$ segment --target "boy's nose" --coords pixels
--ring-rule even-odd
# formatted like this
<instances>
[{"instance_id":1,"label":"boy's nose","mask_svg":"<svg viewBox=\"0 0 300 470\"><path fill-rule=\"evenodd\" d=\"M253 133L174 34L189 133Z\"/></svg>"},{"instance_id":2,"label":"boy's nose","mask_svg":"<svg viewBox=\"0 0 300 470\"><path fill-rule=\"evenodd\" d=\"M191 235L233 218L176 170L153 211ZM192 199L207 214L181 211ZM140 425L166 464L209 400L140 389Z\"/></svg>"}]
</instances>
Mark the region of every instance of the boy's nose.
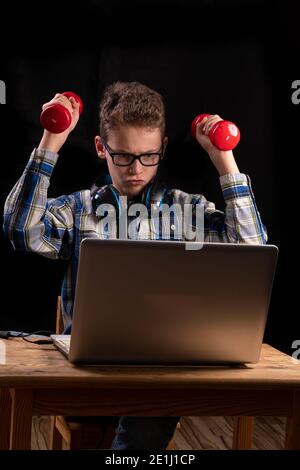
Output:
<instances>
[{"instance_id":1,"label":"boy's nose","mask_svg":"<svg viewBox=\"0 0 300 470\"><path fill-rule=\"evenodd\" d=\"M130 165L129 169L131 173L138 174L142 172L143 170L143 165L140 163L138 159L137 159Z\"/></svg>"}]
</instances>

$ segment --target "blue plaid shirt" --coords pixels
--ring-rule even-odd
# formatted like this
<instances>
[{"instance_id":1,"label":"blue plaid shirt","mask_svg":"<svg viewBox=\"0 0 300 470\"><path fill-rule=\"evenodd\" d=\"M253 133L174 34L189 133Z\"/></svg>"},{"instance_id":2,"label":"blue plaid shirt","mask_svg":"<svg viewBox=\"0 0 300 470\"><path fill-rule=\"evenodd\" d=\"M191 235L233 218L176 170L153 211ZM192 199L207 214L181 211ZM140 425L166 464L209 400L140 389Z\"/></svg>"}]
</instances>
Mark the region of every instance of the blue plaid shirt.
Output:
<instances>
[{"instance_id":1,"label":"blue plaid shirt","mask_svg":"<svg viewBox=\"0 0 300 470\"><path fill-rule=\"evenodd\" d=\"M85 190L51 199L47 197L47 193L51 175L59 155L46 150L35 149L32 153L24 172L7 197L4 210L4 231L16 250L31 251L53 259L68 259L69 263L62 286L62 308L65 331L70 331L72 317L80 244L83 238L116 238L115 234L107 232L101 221L93 209L91 191ZM219 178L226 206L225 213L216 209L214 203L207 201L203 195L192 195L177 189L167 189L169 199L175 204L179 204L184 210L184 204L201 205L204 212L204 242L217 242L259 244L265 244L267 240L267 234L257 209L249 178L246 174L226 174ZM133 238L138 239L159 239L163 238L162 234L156 231L152 231L147 223L140 225ZM180 239L185 240L184 235Z\"/></svg>"}]
</instances>

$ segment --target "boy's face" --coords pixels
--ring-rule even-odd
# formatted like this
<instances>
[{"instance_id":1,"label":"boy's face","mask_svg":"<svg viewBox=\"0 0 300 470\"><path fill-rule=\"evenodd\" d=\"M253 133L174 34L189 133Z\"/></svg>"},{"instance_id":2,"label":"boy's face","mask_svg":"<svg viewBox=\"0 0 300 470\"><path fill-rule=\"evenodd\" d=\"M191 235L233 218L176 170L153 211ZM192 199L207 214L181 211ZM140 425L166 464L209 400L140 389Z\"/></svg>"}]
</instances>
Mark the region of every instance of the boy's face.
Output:
<instances>
[{"instance_id":1,"label":"boy's face","mask_svg":"<svg viewBox=\"0 0 300 470\"><path fill-rule=\"evenodd\" d=\"M104 145L100 136L96 136L95 141L96 149L100 159L106 159L109 171L113 184L122 195L130 197L137 196L153 178L157 174L158 166L143 166L137 158L130 166L116 166ZM166 137L163 143L160 130L157 128L144 128L121 125L118 129L111 130L107 138L106 142L112 152L124 152L137 155L145 153L149 153L162 152L162 144L168 142Z\"/></svg>"}]
</instances>

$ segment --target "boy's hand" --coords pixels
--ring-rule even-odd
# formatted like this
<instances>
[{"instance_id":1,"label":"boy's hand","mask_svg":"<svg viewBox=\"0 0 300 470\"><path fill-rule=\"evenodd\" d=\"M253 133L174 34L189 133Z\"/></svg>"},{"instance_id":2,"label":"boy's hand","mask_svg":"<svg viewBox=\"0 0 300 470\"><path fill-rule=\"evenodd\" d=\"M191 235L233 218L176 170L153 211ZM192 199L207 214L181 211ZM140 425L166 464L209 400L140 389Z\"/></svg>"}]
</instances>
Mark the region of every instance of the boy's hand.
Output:
<instances>
[{"instance_id":1,"label":"boy's hand","mask_svg":"<svg viewBox=\"0 0 300 470\"><path fill-rule=\"evenodd\" d=\"M51 105L58 103L62 105L67 108L71 115L72 119L71 124L68 129L61 133L55 134L50 132L45 129L40 143L38 148L46 149L57 153L60 149L67 139L70 133L75 127L79 119L79 110L80 104L72 97L68 98L64 95L60 94L56 94L53 99L46 103L42 106L42 110L44 110Z\"/></svg>"},{"instance_id":2,"label":"boy's hand","mask_svg":"<svg viewBox=\"0 0 300 470\"><path fill-rule=\"evenodd\" d=\"M75 127L78 121L79 117L79 112L80 104L72 97L68 97L62 94L56 94L53 99L43 105L42 108L43 111L49 107L55 104L59 104L66 108L69 112L72 118L72 121L70 126L64 132L70 133Z\"/></svg>"},{"instance_id":3,"label":"boy's hand","mask_svg":"<svg viewBox=\"0 0 300 470\"><path fill-rule=\"evenodd\" d=\"M218 171L221 176L225 174L232 173L239 173L239 170L235 161L232 151L222 151L220 150L212 144L209 138L209 133L213 125L222 120L222 118L218 115L212 115L204 118L201 122L197 124L196 129L196 139L208 154L212 162Z\"/></svg>"}]
</instances>

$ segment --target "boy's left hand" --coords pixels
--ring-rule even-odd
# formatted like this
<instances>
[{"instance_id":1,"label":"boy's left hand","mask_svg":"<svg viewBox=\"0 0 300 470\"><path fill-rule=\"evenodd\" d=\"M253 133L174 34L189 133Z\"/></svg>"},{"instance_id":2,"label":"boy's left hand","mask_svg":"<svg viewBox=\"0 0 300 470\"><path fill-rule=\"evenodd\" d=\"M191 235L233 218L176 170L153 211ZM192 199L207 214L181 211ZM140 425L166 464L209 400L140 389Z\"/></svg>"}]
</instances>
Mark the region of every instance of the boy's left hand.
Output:
<instances>
[{"instance_id":1,"label":"boy's left hand","mask_svg":"<svg viewBox=\"0 0 300 470\"><path fill-rule=\"evenodd\" d=\"M232 173L239 173L239 170L236 164L232 151L222 151L220 150L212 144L209 138L209 133L213 125L222 120L220 116L215 114L204 118L201 122L197 124L196 129L196 139L208 154L212 162L218 171L221 176L225 174Z\"/></svg>"}]
</instances>

